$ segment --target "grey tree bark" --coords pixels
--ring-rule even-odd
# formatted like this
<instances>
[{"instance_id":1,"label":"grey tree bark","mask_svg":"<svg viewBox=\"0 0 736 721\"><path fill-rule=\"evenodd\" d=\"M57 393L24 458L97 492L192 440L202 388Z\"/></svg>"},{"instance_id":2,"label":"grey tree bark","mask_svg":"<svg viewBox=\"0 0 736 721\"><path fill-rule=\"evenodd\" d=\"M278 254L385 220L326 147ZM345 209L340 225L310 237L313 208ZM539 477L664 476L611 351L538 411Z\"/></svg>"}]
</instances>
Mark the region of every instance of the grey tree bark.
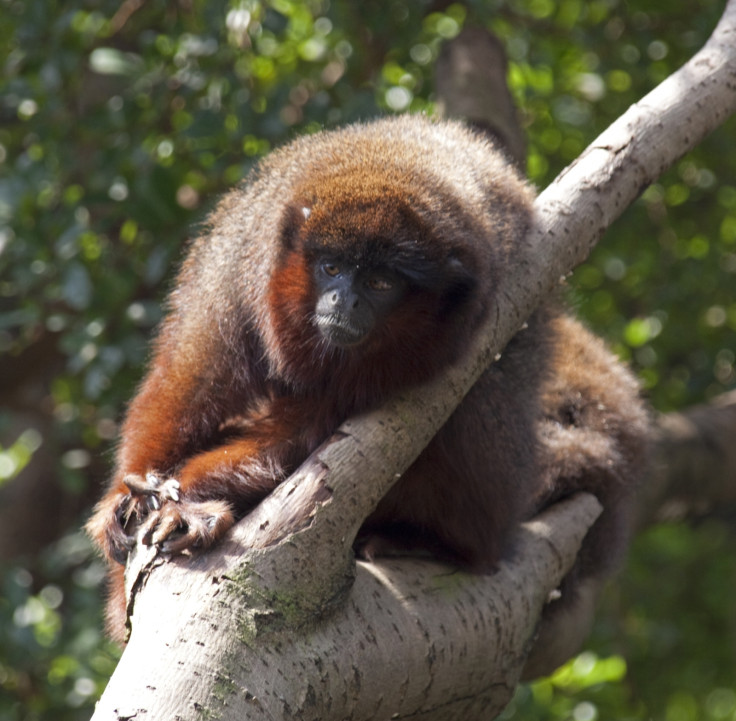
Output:
<instances>
[{"instance_id":1,"label":"grey tree bark","mask_svg":"<svg viewBox=\"0 0 736 721\"><path fill-rule=\"evenodd\" d=\"M717 397L709 403L692 407L683 412L663 415L657 421L654 432L655 458L652 477L640 493L638 524L642 526L666 520L677 520L705 515L716 510L734 509L736 503L736 390Z\"/></svg>"},{"instance_id":2,"label":"grey tree bark","mask_svg":"<svg viewBox=\"0 0 736 721\"><path fill-rule=\"evenodd\" d=\"M522 674L542 608L572 562L580 542L598 512L597 503L586 494L566 501L519 529L518 552L491 577L472 576L429 561L397 560L354 564L351 544L364 518L441 425L470 386L523 323L538 301L585 256L607 227L648 184L736 110L736 0L730 0L721 21L708 43L691 61L623 115L538 197L530 253L518 258L505 277L498 313L491 318L466 361L433 383L345 425L233 531L228 541L205 555L166 560L140 545L129 568L131 636L123 657L95 713L94 719L161 718L194 719L209 715L224 719L376 719L409 716L428 719L492 718L505 706ZM544 669L558 657L553 628L549 637L535 650L534 669ZM593 603L586 600L581 611L589 613Z\"/></svg>"}]
</instances>

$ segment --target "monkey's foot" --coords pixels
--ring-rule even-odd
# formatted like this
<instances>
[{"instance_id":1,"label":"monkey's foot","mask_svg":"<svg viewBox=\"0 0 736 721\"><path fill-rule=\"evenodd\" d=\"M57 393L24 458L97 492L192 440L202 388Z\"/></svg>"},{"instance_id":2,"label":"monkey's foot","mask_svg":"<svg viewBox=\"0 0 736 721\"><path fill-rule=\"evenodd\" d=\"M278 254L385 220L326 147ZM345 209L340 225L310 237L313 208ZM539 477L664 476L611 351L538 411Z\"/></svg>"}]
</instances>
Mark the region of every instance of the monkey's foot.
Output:
<instances>
[{"instance_id":1,"label":"monkey's foot","mask_svg":"<svg viewBox=\"0 0 736 721\"><path fill-rule=\"evenodd\" d=\"M374 562L376 558L393 555L397 555L397 545L390 539L383 535L373 533L358 538L355 545L355 553L358 559Z\"/></svg>"},{"instance_id":2,"label":"monkey's foot","mask_svg":"<svg viewBox=\"0 0 736 721\"><path fill-rule=\"evenodd\" d=\"M218 500L213 500L197 502L172 498L157 509L150 513L143 527L142 542L146 545L154 545L164 552L175 554L194 549L206 548L222 537L234 524L234 516L228 503Z\"/></svg>"},{"instance_id":3,"label":"monkey's foot","mask_svg":"<svg viewBox=\"0 0 736 721\"><path fill-rule=\"evenodd\" d=\"M441 548L435 548L436 544L418 534L406 531L402 534L383 533L379 531L362 532L358 537L354 547L357 558L372 562L381 557L399 557L404 556L442 558Z\"/></svg>"},{"instance_id":4,"label":"monkey's foot","mask_svg":"<svg viewBox=\"0 0 736 721\"><path fill-rule=\"evenodd\" d=\"M462 567L481 573L489 573L495 570L495 563L486 558L475 559L460 555L433 537L411 528L405 528L400 531L393 532L377 530L361 531L354 545L355 554L358 559L373 562L380 558L391 557L407 557L419 559L430 559Z\"/></svg>"}]
</instances>

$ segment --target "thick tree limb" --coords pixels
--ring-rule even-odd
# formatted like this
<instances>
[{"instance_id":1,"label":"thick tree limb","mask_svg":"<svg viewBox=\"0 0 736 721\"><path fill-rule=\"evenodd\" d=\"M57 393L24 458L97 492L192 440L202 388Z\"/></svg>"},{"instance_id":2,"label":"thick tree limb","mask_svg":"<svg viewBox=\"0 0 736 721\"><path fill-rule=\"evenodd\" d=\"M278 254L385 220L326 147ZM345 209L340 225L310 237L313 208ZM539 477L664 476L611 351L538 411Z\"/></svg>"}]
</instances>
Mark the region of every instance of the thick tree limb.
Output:
<instances>
[{"instance_id":1,"label":"thick tree limb","mask_svg":"<svg viewBox=\"0 0 736 721\"><path fill-rule=\"evenodd\" d=\"M416 713L425 718L469 718L502 706L518 678L540 609L571 560L576 544L595 517L585 497L566 503L521 533L518 555L491 577L471 577L420 561L386 562L354 569L350 549L359 526L402 471L408 467L482 371L519 328L541 298L586 255L605 229L645 187L736 109L736 0L730 0L720 24L703 50L607 130L537 199L537 222L526 249L505 275L498 308L466 362L434 383L392 403L386 408L348 423L238 527L230 542L199 558L179 558L160 567L161 559L148 560L133 569L132 637L94 718L129 718L146 710L151 718L198 718L209 712L223 718L317 718L361 718L385 718ZM555 513L581 514L556 521Z\"/></svg>"},{"instance_id":2,"label":"thick tree limb","mask_svg":"<svg viewBox=\"0 0 736 721\"><path fill-rule=\"evenodd\" d=\"M463 30L459 36L444 45L436 66L435 81L437 96L437 112L443 116L459 118L487 132L506 152L515 165L525 174L526 164L526 146L525 137L506 80L508 65L504 49L500 41L488 32L476 27L468 27Z\"/></svg>"},{"instance_id":3,"label":"thick tree limb","mask_svg":"<svg viewBox=\"0 0 736 721\"><path fill-rule=\"evenodd\" d=\"M290 600L310 591L316 580L292 587L290 597L271 595L259 574L262 558L244 561L251 556L247 529L257 527L257 518L247 518L221 552L204 555L194 560L177 559L145 576L147 586L135 603L131 640L94 717L101 719L133 718L145 710L148 718L196 719L205 711L224 719L321 719L413 717L427 719L466 719L501 711L511 697L525 659L528 644L549 591L571 566L586 529L598 515L599 507L593 496L584 495L558 505L520 530L513 563L504 563L493 576L469 575L430 561L390 560L359 564L348 600L304 617L290 607ZM278 560L282 549L273 550Z\"/></svg>"},{"instance_id":4,"label":"thick tree limb","mask_svg":"<svg viewBox=\"0 0 736 721\"><path fill-rule=\"evenodd\" d=\"M710 403L693 407L681 413L670 413L659 418L655 431L655 443L656 455L654 472L650 481L642 491L639 505L639 524L644 525L658 521L703 515L717 509L734 509L736 502L736 390L717 397Z\"/></svg>"}]
</instances>

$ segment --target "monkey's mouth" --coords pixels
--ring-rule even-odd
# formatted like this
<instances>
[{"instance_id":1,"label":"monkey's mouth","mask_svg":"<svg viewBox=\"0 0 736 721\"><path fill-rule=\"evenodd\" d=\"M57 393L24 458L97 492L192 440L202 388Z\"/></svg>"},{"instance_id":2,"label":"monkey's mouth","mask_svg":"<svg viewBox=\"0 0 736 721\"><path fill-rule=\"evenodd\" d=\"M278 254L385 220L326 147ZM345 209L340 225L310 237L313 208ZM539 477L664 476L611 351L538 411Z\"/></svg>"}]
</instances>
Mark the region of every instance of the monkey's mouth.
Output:
<instances>
[{"instance_id":1,"label":"monkey's mouth","mask_svg":"<svg viewBox=\"0 0 736 721\"><path fill-rule=\"evenodd\" d=\"M366 331L349 324L340 318L333 315L318 315L316 319L316 324L323 338L331 344L343 348L355 346L362 342L367 335Z\"/></svg>"}]
</instances>

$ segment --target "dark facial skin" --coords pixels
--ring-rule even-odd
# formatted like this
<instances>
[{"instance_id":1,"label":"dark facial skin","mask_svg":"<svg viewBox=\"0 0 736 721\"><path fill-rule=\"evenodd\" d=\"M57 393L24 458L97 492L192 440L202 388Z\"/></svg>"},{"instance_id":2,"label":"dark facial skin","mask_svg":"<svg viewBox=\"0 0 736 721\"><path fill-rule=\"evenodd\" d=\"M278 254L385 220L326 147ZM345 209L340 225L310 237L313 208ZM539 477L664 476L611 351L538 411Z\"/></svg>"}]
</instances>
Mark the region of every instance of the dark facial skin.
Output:
<instances>
[{"instance_id":1,"label":"dark facial skin","mask_svg":"<svg viewBox=\"0 0 736 721\"><path fill-rule=\"evenodd\" d=\"M315 285L318 291L318 297L315 308L317 326L325 340L337 346L344 347L354 346L362 342L382 319L401 301L407 290L407 283L401 276L387 269L362 268L344 261L321 259L314 264Z\"/></svg>"}]
</instances>

